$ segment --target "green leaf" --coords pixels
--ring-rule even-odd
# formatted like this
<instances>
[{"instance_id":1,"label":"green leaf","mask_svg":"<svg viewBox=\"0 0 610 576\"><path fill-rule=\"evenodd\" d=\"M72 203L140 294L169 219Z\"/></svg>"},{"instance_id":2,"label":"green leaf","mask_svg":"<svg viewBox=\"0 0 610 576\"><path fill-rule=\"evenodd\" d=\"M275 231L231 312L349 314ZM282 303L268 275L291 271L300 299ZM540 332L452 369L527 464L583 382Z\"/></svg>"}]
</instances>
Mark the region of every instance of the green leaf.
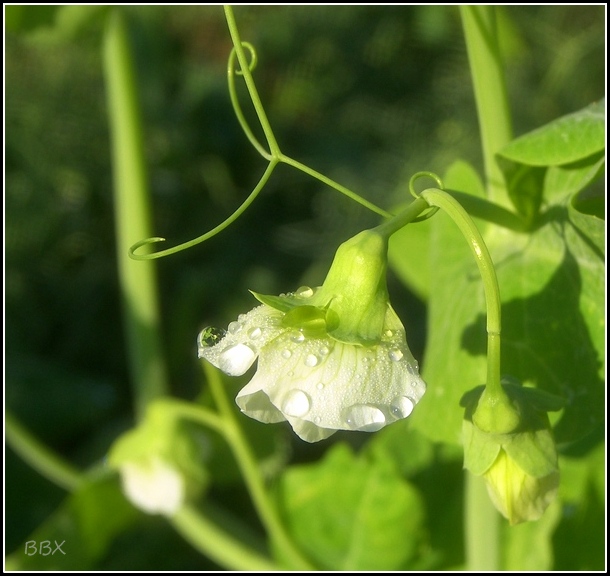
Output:
<instances>
[{"instance_id":1,"label":"green leaf","mask_svg":"<svg viewBox=\"0 0 610 576\"><path fill-rule=\"evenodd\" d=\"M604 420L605 303L605 267L598 250L571 225L565 205L557 203L549 205L539 227L528 234L477 221L496 265L502 300L502 371L514 375L528 385L540 388L565 399L567 404L555 429L557 442L573 442L586 435ZM429 389L411 417L413 426L434 440L459 444L462 418L459 402L464 392L486 381L486 349L485 304L482 282L465 240L445 214L438 213L433 219L430 259L429 337L423 363L423 375ZM459 189L450 172L444 181L449 188Z\"/></svg>"},{"instance_id":2,"label":"green leaf","mask_svg":"<svg viewBox=\"0 0 610 576\"><path fill-rule=\"evenodd\" d=\"M590 240L595 247L599 250L600 256L605 255L605 220L602 212L601 217L598 214L603 211L598 207L598 203L604 209L604 198L592 198L588 197L583 193L579 193L572 198L568 205L568 216L571 222L584 237Z\"/></svg>"},{"instance_id":3,"label":"green leaf","mask_svg":"<svg viewBox=\"0 0 610 576\"><path fill-rule=\"evenodd\" d=\"M410 429L409 419L403 419L377 432L367 443L363 453L372 458L391 460L401 474L407 477L423 471L433 464L435 456L434 445L426 437L415 431Z\"/></svg>"},{"instance_id":4,"label":"green leaf","mask_svg":"<svg viewBox=\"0 0 610 576\"><path fill-rule=\"evenodd\" d=\"M505 178L509 196L514 206L523 219L527 227L531 225L537 216L542 202L543 192L543 183L546 172L546 168L521 164L499 158L499 164L501 165Z\"/></svg>"},{"instance_id":5,"label":"green leaf","mask_svg":"<svg viewBox=\"0 0 610 576\"><path fill-rule=\"evenodd\" d=\"M88 480L76 491L67 498L59 509L24 542L21 547L7 558L7 566L11 570L22 570L37 571L46 570L65 571L74 570L83 571L94 569L98 561L103 558L113 540L135 521L140 514L124 499L116 477L106 477ZM43 554L40 553L40 544L49 542L48 547L43 545ZM33 541L38 546L38 553L34 553ZM60 545L61 551L55 548Z\"/></svg>"},{"instance_id":6,"label":"green leaf","mask_svg":"<svg viewBox=\"0 0 610 576\"><path fill-rule=\"evenodd\" d=\"M566 197L578 192L602 175L605 165L604 150L576 162L562 165L549 167L545 176L543 197L548 201L559 201Z\"/></svg>"},{"instance_id":7,"label":"green leaf","mask_svg":"<svg viewBox=\"0 0 610 576\"><path fill-rule=\"evenodd\" d=\"M321 569L346 571L361 570L397 570L406 565L416 552L421 536L421 524L423 520L423 509L418 492L402 479L391 462L384 459L371 461L354 455L346 445L337 444L318 463L289 468L282 477L280 486L281 506L288 527L298 545Z\"/></svg>"},{"instance_id":8,"label":"green leaf","mask_svg":"<svg viewBox=\"0 0 610 576\"><path fill-rule=\"evenodd\" d=\"M605 145L605 117L604 108L605 100L603 99L579 111L559 118L542 127L535 130L512 141L500 151L500 155L516 162L533 166L553 166L575 162L604 149Z\"/></svg>"}]
</instances>

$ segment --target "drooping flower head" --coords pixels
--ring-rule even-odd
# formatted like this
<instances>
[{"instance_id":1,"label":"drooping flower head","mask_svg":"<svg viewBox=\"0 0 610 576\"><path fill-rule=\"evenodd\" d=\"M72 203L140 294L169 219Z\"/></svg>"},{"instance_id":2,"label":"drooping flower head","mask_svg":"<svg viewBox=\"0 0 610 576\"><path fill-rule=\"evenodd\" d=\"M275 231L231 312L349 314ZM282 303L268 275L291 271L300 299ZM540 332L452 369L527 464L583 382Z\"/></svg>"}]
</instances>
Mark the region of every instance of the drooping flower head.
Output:
<instances>
[{"instance_id":1,"label":"drooping flower head","mask_svg":"<svg viewBox=\"0 0 610 576\"><path fill-rule=\"evenodd\" d=\"M198 355L226 373L235 376L244 374L258 357L257 373L237 395L236 402L245 414L262 422L270 423L287 420L303 440L314 442L328 437L338 430L375 431L410 414L423 395L426 387L418 372L418 366L407 345L404 327L389 302L386 284L387 239L373 229L361 233L340 246L323 285L317 288L302 287L293 293L276 296L253 294L262 304L230 323L226 331L213 328L205 328L198 337Z\"/></svg>"},{"instance_id":2,"label":"drooping flower head","mask_svg":"<svg viewBox=\"0 0 610 576\"><path fill-rule=\"evenodd\" d=\"M487 401L483 385L468 392L463 396L461 403L466 409L463 427L465 458L464 467L472 473L484 477L492 503L512 525L527 521L538 520L555 498L560 480L557 452L547 412L559 410L563 404L562 400L541 390L525 387L505 379L503 386L506 402Z\"/></svg>"}]
</instances>

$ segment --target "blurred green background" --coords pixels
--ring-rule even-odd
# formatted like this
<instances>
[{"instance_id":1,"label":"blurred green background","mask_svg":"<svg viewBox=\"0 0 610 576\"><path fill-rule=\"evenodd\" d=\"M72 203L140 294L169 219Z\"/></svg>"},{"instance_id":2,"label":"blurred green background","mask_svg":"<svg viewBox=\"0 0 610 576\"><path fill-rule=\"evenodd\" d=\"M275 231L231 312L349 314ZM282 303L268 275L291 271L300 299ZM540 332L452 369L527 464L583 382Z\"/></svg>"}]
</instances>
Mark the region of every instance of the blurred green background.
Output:
<instances>
[{"instance_id":1,"label":"blurred green background","mask_svg":"<svg viewBox=\"0 0 610 576\"><path fill-rule=\"evenodd\" d=\"M5 394L7 407L41 440L72 462L84 467L102 461L110 444L133 420L116 266L109 136L101 55L102 32L108 9L102 6L48 7L6 7L5 70ZM282 150L388 210L404 198L409 177L418 170L442 171L458 157L481 167L477 120L458 8L434 6L405 7L339 6L239 6L234 9L241 36L257 48L259 62L254 77ZM147 7L126 7L136 57L156 232L172 245L202 234L232 213L254 186L266 166L241 133L227 94L226 67L231 45L221 6ZM207 324L223 325L255 304L247 289L270 295L321 282L338 243L378 221L378 217L299 172L281 166L252 207L235 225L201 246L158 261L166 357L173 394L192 400L200 391L202 378L196 357L195 336ZM603 97L605 82L605 6L520 6L501 9L500 30L516 136ZM8 449L6 453L6 551L12 552L60 503L66 494L33 471ZM102 569L204 569L211 566L159 520L154 519L122 537ZM412 352L420 359L425 345L425 305L390 276L392 302L407 327ZM284 428L271 427L269 443L280 441L293 462L316 458L327 446L304 446ZM246 515L251 512L244 489L233 482L212 487L212 497ZM358 443L362 438L338 434L336 438ZM458 468L448 476L460 478Z\"/></svg>"}]
</instances>

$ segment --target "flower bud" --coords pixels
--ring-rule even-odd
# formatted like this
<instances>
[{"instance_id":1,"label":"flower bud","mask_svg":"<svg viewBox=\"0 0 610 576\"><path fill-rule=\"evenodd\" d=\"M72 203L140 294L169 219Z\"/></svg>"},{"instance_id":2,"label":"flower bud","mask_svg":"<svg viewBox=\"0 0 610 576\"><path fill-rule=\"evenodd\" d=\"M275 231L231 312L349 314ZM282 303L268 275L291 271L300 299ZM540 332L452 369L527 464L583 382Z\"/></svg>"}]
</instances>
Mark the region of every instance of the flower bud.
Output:
<instances>
[{"instance_id":1,"label":"flower bud","mask_svg":"<svg viewBox=\"0 0 610 576\"><path fill-rule=\"evenodd\" d=\"M135 428L127 432L118 439L112 447L108 459L109 465L119 471L124 494L135 506L150 514L161 514L170 516L179 510L187 499L196 496L203 486L206 474L202 465L200 451L184 424L175 418L172 412L165 410L161 400L148 408L144 420Z\"/></svg>"},{"instance_id":2,"label":"flower bud","mask_svg":"<svg viewBox=\"0 0 610 576\"><path fill-rule=\"evenodd\" d=\"M479 387L465 394L461 403L466 408L463 429L465 457L464 466L473 474L483 476L491 499L494 505L509 521L511 525L539 519L555 497L559 483L559 473L556 448L552 434L547 412L561 409L561 400L540 390L522 387L514 384L502 384L507 399L495 403L485 396L485 387ZM492 416L499 416L497 427L501 432L494 431L495 424ZM484 428L479 427L482 421Z\"/></svg>"}]
</instances>

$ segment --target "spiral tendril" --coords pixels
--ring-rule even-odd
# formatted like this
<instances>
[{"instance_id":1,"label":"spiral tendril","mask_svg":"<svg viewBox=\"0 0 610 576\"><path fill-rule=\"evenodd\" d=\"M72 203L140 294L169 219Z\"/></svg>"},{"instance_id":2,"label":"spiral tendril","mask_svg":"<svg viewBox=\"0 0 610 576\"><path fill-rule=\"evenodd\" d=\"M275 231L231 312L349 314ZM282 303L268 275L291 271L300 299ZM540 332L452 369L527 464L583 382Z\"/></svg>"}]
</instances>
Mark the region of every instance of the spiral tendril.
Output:
<instances>
[{"instance_id":1,"label":"spiral tendril","mask_svg":"<svg viewBox=\"0 0 610 576\"><path fill-rule=\"evenodd\" d=\"M414 187L416 180L427 177L433 179L441 190L444 190L444 186L440 177L434 173L429 171L421 171L414 174L409 181L409 192L416 200L422 196L417 193ZM433 216L440 208L435 206L412 221L415 222L421 222Z\"/></svg>"}]
</instances>

